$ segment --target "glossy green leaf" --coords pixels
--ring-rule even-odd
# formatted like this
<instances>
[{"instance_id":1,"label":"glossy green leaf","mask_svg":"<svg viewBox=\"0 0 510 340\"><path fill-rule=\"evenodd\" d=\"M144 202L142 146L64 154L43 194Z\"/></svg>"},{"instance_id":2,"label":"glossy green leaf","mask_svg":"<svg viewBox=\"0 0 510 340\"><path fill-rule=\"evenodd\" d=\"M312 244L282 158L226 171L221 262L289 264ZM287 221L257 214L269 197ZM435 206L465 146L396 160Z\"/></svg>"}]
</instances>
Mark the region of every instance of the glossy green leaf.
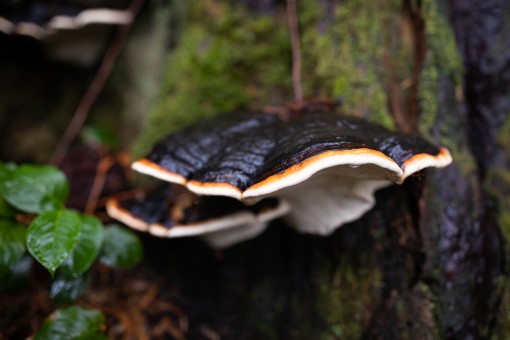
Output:
<instances>
[{"instance_id":1,"label":"glossy green leaf","mask_svg":"<svg viewBox=\"0 0 510 340\"><path fill-rule=\"evenodd\" d=\"M90 272L84 273L73 278L70 278L63 274L61 274L57 270L57 275L53 281L50 290L50 295L57 303L62 304L67 304L72 302L79 298L84 292L89 285L91 280L91 276Z\"/></svg>"},{"instance_id":2,"label":"glossy green leaf","mask_svg":"<svg viewBox=\"0 0 510 340\"><path fill-rule=\"evenodd\" d=\"M142 259L142 245L135 233L118 225L112 225L105 229L105 235L100 255L100 261L103 263L116 268L129 268L134 266Z\"/></svg>"},{"instance_id":3,"label":"glossy green leaf","mask_svg":"<svg viewBox=\"0 0 510 340\"><path fill-rule=\"evenodd\" d=\"M0 267L8 268L18 262L23 256L25 252L25 247L26 227L14 221L6 220L0 220Z\"/></svg>"},{"instance_id":4,"label":"glossy green leaf","mask_svg":"<svg viewBox=\"0 0 510 340\"><path fill-rule=\"evenodd\" d=\"M98 256L104 236L104 227L100 220L95 217L83 215L82 218L82 229L78 243L71 255L64 262L60 268L68 277L76 277L88 270Z\"/></svg>"},{"instance_id":5,"label":"glossy green leaf","mask_svg":"<svg viewBox=\"0 0 510 340\"><path fill-rule=\"evenodd\" d=\"M53 340L76 339L107 339L104 333L105 323L105 317L100 311L76 306L72 306L64 309L57 310L52 317L48 318L35 337L36 340L42 340L49 339Z\"/></svg>"},{"instance_id":6,"label":"glossy green leaf","mask_svg":"<svg viewBox=\"0 0 510 340\"><path fill-rule=\"evenodd\" d=\"M21 165L13 171L10 170L2 172L5 174L0 178L0 195L12 205L17 208L23 211L33 213L38 213L63 207L68 195L69 187L65 176L61 171L54 167L47 165Z\"/></svg>"},{"instance_id":7,"label":"glossy green leaf","mask_svg":"<svg viewBox=\"0 0 510 340\"><path fill-rule=\"evenodd\" d=\"M69 210L60 210L56 211L51 211L42 213L34 219L27 232L27 248L34 258L50 271L49 272L53 275L55 271L62 263L72 253L78 242L82 226L82 222L79 215Z\"/></svg>"}]
</instances>

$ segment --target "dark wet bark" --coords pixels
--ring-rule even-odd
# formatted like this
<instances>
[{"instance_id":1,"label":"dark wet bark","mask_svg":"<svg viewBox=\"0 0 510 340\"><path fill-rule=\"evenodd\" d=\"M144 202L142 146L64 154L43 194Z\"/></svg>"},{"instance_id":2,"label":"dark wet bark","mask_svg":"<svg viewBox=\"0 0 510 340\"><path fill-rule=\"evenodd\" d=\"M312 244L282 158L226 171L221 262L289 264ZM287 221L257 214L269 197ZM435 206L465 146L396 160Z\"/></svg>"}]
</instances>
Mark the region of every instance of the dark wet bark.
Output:
<instances>
[{"instance_id":1,"label":"dark wet bark","mask_svg":"<svg viewBox=\"0 0 510 340\"><path fill-rule=\"evenodd\" d=\"M214 256L213 252L190 240L177 240L170 250L164 240L148 239L148 260L155 264L163 275L175 281L187 298L183 302L191 323L197 325L207 325L227 339L278 338L328 338L334 334L330 331L331 321L323 303L338 305L339 309L352 303L348 301L327 301L339 269L347 263L355 267L355 273L366 268L381 272L382 287L372 282L374 299L368 309L366 323L358 335L368 339L376 337L393 339L420 327L420 321L402 320L402 305L410 290L417 282L424 260L421 237L415 217L419 212L418 201L423 183L423 179L415 178L405 184L380 191L377 195L378 201L377 207L360 220L343 227L329 237L321 237L297 234L282 223L275 223L260 238L240 244ZM354 300L367 298L361 295L347 297ZM359 312L346 307L346 314ZM346 333L350 338L356 334ZM191 337L200 335L192 332Z\"/></svg>"},{"instance_id":2,"label":"dark wet bark","mask_svg":"<svg viewBox=\"0 0 510 340\"><path fill-rule=\"evenodd\" d=\"M502 160L495 157L498 153L497 136L510 111L510 89L508 85L510 81L510 24L508 20L510 13L510 3L503 0L492 0L490 1L449 1L449 11L451 20L457 40L457 44L464 62L465 70L464 83L466 99L469 143L478 165L479 175L483 182L489 168Z\"/></svg>"},{"instance_id":3,"label":"dark wet bark","mask_svg":"<svg viewBox=\"0 0 510 340\"><path fill-rule=\"evenodd\" d=\"M441 80L442 108L438 114L438 122L448 121L451 129L446 137L459 150L471 150L471 154L465 153L465 158L469 158L477 165L469 170L465 160L457 162L441 173L431 174L426 200L425 228L429 228L428 236L432 236L427 248L430 259L428 270L431 287L439 299L439 325L445 338L476 338L489 336L493 330L499 301L501 297L501 284L504 246L501 231L504 226L498 220L499 208L504 202L495 197L489 189L487 177L503 164L508 164L508 155L498 139L510 111L510 23L506 19L510 13L510 5L504 1L449 1L450 19L456 35L457 44L463 60L465 103L459 105L452 100L455 96L451 83L446 79ZM435 275L431 273L439 268Z\"/></svg>"}]
</instances>

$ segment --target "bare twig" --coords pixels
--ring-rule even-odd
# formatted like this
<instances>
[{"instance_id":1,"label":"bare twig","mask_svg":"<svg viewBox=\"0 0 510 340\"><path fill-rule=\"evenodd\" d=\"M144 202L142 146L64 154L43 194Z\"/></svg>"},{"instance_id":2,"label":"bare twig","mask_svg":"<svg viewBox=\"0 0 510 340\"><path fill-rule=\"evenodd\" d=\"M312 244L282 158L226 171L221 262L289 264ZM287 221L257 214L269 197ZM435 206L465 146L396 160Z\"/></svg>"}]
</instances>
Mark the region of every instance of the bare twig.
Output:
<instances>
[{"instance_id":1,"label":"bare twig","mask_svg":"<svg viewBox=\"0 0 510 340\"><path fill-rule=\"evenodd\" d=\"M293 82L295 101L299 103L303 101L303 98L301 82L301 56L300 39L298 23L297 15L297 11L296 0L287 0L287 11L288 23L290 32L292 49L292 72Z\"/></svg>"},{"instance_id":2,"label":"bare twig","mask_svg":"<svg viewBox=\"0 0 510 340\"><path fill-rule=\"evenodd\" d=\"M84 212L87 214L94 214L97 207L99 197L104 187L105 182L108 171L112 166L114 162L111 156L106 156L101 160L97 166L96 170L96 174L87 202Z\"/></svg>"},{"instance_id":3,"label":"bare twig","mask_svg":"<svg viewBox=\"0 0 510 340\"><path fill-rule=\"evenodd\" d=\"M50 163L56 166L60 165L71 144L82 129L91 108L96 101L111 73L117 59L125 44L129 32L136 17L145 0L133 0L128 9L131 13L133 17L132 21L128 24L119 26L113 41L105 53L100 66L95 76L86 92L80 101L66 130L57 145L50 159Z\"/></svg>"}]
</instances>

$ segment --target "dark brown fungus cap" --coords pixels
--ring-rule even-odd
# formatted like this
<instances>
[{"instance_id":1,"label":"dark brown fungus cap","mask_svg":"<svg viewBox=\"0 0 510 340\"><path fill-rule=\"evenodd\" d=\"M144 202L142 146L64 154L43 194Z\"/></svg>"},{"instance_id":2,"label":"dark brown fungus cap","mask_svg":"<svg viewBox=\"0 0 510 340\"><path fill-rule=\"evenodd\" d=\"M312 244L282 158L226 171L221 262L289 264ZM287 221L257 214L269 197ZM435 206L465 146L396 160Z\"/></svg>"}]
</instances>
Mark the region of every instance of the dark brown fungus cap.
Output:
<instances>
[{"instance_id":1,"label":"dark brown fungus cap","mask_svg":"<svg viewBox=\"0 0 510 340\"><path fill-rule=\"evenodd\" d=\"M307 114L293 117L284 121L275 115L259 114L236 114L222 116L196 124L169 136L157 143L147 157L136 162L132 166L136 171L185 186L195 194L231 197L249 205L267 197L282 197L291 207L287 219L299 231L323 235L329 234L340 225L357 219L374 205L373 193L378 189L393 183L400 184L409 176L426 167L444 167L451 163L451 156L446 148L435 146L418 136L406 136L356 118L340 116L336 114Z\"/></svg>"},{"instance_id":2,"label":"dark brown fungus cap","mask_svg":"<svg viewBox=\"0 0 510 340\"><path fill-rule=\"evenodd\" d=\"M263 231L270 220L280 217L288 212L288 205L276 199L265 199L252 206L247 206L236 200L228 197L197 196L182 187L170 184L166 184L149 193L142 193L133 198L120 201L116 199L109 200L107 204L107 210L110 216L137 230L144 231L160 237L169 237L202 236L207 243L216 248L223 248L246 239L254 237Z\"/></svg>"}]
</instances>

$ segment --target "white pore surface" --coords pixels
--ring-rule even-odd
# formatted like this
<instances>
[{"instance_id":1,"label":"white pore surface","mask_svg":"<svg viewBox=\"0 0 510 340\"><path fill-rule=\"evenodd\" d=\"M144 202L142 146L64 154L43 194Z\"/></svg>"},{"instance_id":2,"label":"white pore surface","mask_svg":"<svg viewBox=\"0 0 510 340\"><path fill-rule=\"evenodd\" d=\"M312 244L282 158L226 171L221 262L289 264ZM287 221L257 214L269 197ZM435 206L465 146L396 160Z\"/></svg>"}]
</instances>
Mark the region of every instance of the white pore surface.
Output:
<instances>
[{"instance_id":1,"label":"white pore surface","mask_svg":"<svg viewBox=\"0 0 510 340\"><path fill-rule=\"evenodd\" d=\"M242 224L232 228L214 232L209 232L201 236L205 243L216 249L223 249L244 241L255 237L261 234L267 227L271 220L275 219L284 215L290 210L290 205L284 201L280 201L278 207L275 209L269 209L258 214L255 221L251 223Z\"/></svg>"},{"instance_id":2,"label":"white pore surface","mask_svg":"<svg viewBox=\"0 0 510 340\"><path fill-rule=\"evenodd\" d=\"M247 224L253 223L256 219L254 214L248 211L243 211L235 213L226 216L217 218L194 224L184 225L177 225L170 228L157 224L150 224L148 230L151 234L162 237L179 237L196 236L213 232L235 228Z\"/></svg>"},{"instance_id":3,"label":"white pore surface","mask_svg":"<svg viewBox=\"0 0 510 340\"><path fill-rule=\"evenodd\" d=\"M204 234L200 237L204 242L213 248L218 249L223 249L231 246L246 240L253 238L261 234L266 228L269 222L264 222L259 221L249 224L239 225L235 228Z\"/></svg>"},{"instance_id":4,"label":"white pore surface","mask_svg":"<svg viewBox=\"0 0 510 340\"><path fill-rule=\"evenodd\" d=\"M349 176L345 176L346 171L341 171L337 168L330 168L317 173L306 181L271 194L281 198L291 206L289 212L285 217L286 221L299 232L321 235L329 235L336 229L344 224L358 219L375 205L374 192L379 189L393 184L389 180L379 179L371 179ZM359 172L371 172L369 164L365 170L361 165Z\"/></svg>"}]
</instances>

